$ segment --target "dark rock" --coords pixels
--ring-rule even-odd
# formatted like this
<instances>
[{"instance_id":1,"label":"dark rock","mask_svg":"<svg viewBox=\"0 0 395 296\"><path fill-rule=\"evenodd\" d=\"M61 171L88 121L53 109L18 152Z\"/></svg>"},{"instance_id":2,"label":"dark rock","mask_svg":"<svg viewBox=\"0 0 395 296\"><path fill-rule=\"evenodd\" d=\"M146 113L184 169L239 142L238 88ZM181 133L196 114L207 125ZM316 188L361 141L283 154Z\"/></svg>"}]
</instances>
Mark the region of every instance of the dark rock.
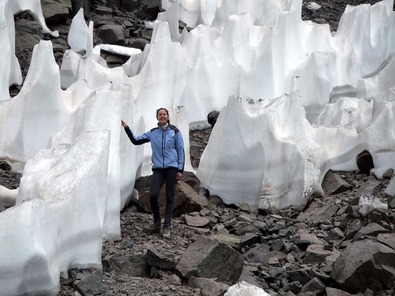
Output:
<instances>
[{"instance_id":1,"label":"dark rock","mask_svg":"<svg viewBox=\"0 0 395 296\"><path fill-rule=\"evenodd\" d=\"M371 195L376 195L380 192L381 192L384 186L382 183L374 178L370 177L367 181L363 183L357 191L355 197L358 198L362 195L364 194Z\"/></svg>"},{"instance_id":2,"label":"dark rock","mask_svg":"<svg viewBox=\"0 0 395 296\"><path fill-rule=\"evenodd\" d=\"M145 39L141 38L134 38L129 41L129 46L134 48L141 49L139 50L143 51L146 45L149 44L149 41Z\"/></svg>"},{"instance_id":3,"label":"dark rock","mask_svg":"<svg viewBox=\"0 0 395 296\"><path fill-rule=\"evenodd\" d=\"M325 176L323 181L322 183L322 187L325 194L326 195L332 195L344 192L350 190L353 186L349 184L345 181L336 173L331 170L329 170Z\"/></svg>"},{"instance_id":4,"label":"dark rock","mask_svg":"<svg viewBox=\"0 0 395 296\"><path fill-rule=\"evenodd\" d=\"M362 292L369 288L375 291L380 291L393 288L395 277L395 250L379 242L368 240L363 241L356 241L350 244L341 254L334 264L331 276L340 286L351 291Z\"/></svg>"},{"instance_id":5,"label":"dark rock","mask_svg":"<svg viewBox=\"0 0 395 296\"><path fill-rule=\"evenodd\" d=\"M59 2L51 0L41 0L42 2L42 10L46 23L49 25L56 23L63 22L69 18L72 7L70 2L64 1L59 1Z\"/></svg>"},{"instance_id":6,"label":"dark rock","mask_svg":"<svg viewBox=\"0 0 395 296\"><path fill-rule=\"evenodd\" d=\"M83 279L77 284L77 288L81 294L82 295L101 295L107 293L109 289L107 285L101 272L97 271Z\"/></svg>"},{"instance_id":7,"label":"dark rock","mask_svg":"<svg viewBox=\"0 0 395 296\"><path fill-rule=\"evenodd\" d=\"M137 9L139 5L139 0L122 0L121 7L127 11L133 11Z\"/></svg>"},{"instance_id":8,"label":"dark rock","mask_svg":"<svg viewBox=\"0 0 395 296\"><path fill-rule=\"evenodd\" d=\"M124 44L125 40L125 32L123 27L119 25L111 24L107 25L104 25L97 28L97 36L101 39L103 43L114 44L120 45Z\"/></svg>"},{"instance_id":9,"label":"dark rock","mask_svg":"<svg viewBox=\"0 0 395 296\"><path fill-rule=\"evenodd\" d=\"M216 122L219 115L219 112L217 111L211 111L207 116L207 120L208 122L211 126L213 128Z\"/></svg>"},{"instance_id":10,"label":"dark rock","mask_svg":"<svg viewBox=\"0 0 395 296\"><path fill-rule=\"evenodd\" d=\"M147 251L147 252L145 257L147 262L150 266L154 266L162 270L174 270L178 262L178 258L172 254L163 254L159 252L155 249L150 247Z\"/></svg>"},{"instance_id":11,"label":"dark rock","mask_svg":"<svg viewBox=\"0 0 395 296\"><path fill-rule=\"evenodd\" d=\"M221 243L216 240L205 238L200 238L189 246L181 257L176 267L183 277L189 278L190 276L209 278L216 278L219 282L237 281L241 274L244 262L241 254L236 251L232 248L225 244Z\"/></svg>"},{"instance_id":12,"label":"dark rock","mask_svg":"<svg viewBox=\"0 0 395 296\"><path fill-rule=\"evenodd\" d=\"M378 223L371 223L361 228L355 235L353 239L356 240L369 236L371 237L375 237L379 234L382 233L386 233L390 231L377 224Z\"/></svg>"},{"instance_id":13,"label":"dark rock","mask_svg":"<svg viewBox=\"0 0 395 296\"><path fill-rule=\"evenodd\" d=\"M312 202L309 206L305 211L300 213L299 217L298 215L298 220L302 221L305 220L320 221L329 219L335 215L339 208L336 204L327 204L323 206L320 206L319 204Z\"/></svg>"},{"instance_id":14,"label":"dark rock","mask_svg":"<svg viewBox=\"0 0 395 296\"><path fill-rule=\"evenodd\" d=\"M351 296L353 295L344 291L329 287L328 286L325 290L327 296Z\"/></svg>"},{"instance_id":15,"label":"dark rock","mask_svg":"<svg viewBox=\"0 0 395 296\"><path fill-rule=\"evenodd\" d=\"M324 282L318 278L315 277L312 279L302 287L301 291L302 295L319 295L324 291L326 286ZM311 292L310 293L310 294L307 293Z\"/></svg>"},{"instance_id":16,"label":"dark rock","mask_svg":"<svg viewBox=\"0 0 395 296\"><path fill-rule=\"evenodd\" d=\"M104 271L109 272L114 271L117 273L123 273L134 276L139 276L148 277L149 273L149 266L146 261L145 256L140 254L141 255L136 255L122 256L116 255L108 257L103 260L103 267Z\"/></svg>"},{"instance_id":17,"label":"dark rock","mask_svg":"<svg viewBox=\"0 0 395 296\"><path fill-rule=\"evenodd\" d=\"M0 169L6 171L11 171L12 167L11 166L8 162L4 160L0 160Z\"/></svg>"},{"instance_id":18,"label":"dark rock","mask_svg":"<svg viewBox=\"0 0 395 296\"><path fill-rule=\"evenodd\" d=\"M373 159L369 151L364 151L357 155L357 159L356 160L357 166L361 173L369 175L372 168L374 168L374 164Z\"/></svg>"},{"instance_id":19,"label":"dark rock","mask_svg":"<svg viewBox=\"0 0 395 296\"><path fill-rule=\"evenodd\" d=\"M218 282L212 279L202 278L191 276L188 280L188 284L190 287L199 288L201 289L201 295L203 296L207 296L222 295L228 290L230 286L226 284Z\"/></svg>"}]
</instances>

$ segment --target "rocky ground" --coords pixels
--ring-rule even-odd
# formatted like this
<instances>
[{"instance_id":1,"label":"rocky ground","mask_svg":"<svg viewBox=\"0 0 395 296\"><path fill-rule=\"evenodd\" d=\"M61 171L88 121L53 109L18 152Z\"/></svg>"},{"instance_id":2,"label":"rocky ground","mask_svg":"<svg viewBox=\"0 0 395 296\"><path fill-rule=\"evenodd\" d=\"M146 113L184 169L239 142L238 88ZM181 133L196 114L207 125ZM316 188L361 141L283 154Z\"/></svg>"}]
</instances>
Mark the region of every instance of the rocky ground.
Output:
<instances>
[{"instance_id":1,"label":"rocky ground","mask_svg":"<svg viewBox=\"0 0 395 296\"><path fill-rule=\"evenodd\" d=\"M319 197L302 213L291 209L275 213L250 213L212 201L209 206L194 215L201 217L209 217L210 223L202 227L191 226L187 221L188 213L174 218L171 240L165 240L159 235L148 235L142 229L151 222L151 215L143 212L139 206L132 203L121 212L121 239L114 241L110 240L103 243L103 270L86 270L74 269L70 270L68 279L62 279L59 296L80 295L153 295L162 296L213 295L213 289L194 288L188 285L176 270L162 270L151 266L147 274L133 272L139 268L124 270L111 267L115 260L120 267L131 257L135 258L144 257L148 250L154 249L163 254L179 258L191 244L201 237L215 235L222 231L233 234L245 234L245 220L256 227L252 231L257 239L254 243L247 243L238 249L245 258L245 269L241 278L251 281L260 286L273 295L350 295L345 292L337 294L333 292L342 290L330 277L332 263L323 258L312 260L307 245L313 245L315 240L323 240L326 248L332 252L336 250L343 251L352 242L358 231L374 223L380 227L377 233L394 232L395 214L393 210L376 210L363 217L356 209L356 196L362 193L373 194L385 202L384 191L391 174L382 180L357 172L335 172L336 179L340 184L343 180L347 186L341 184L339 192L328 190L326 195ZM374 3L379 1L350 1L314 1L322 7L316 11L307 10L307 1L304 1L302 19L328 23L334 32L346 4L356 5L366 3ZM24 13L16 18L17 55L20 60L24 75L27 71L31 55L31 44L23 32L33 30L37 37L50 38L41 34L39 30ZM209 138L211 129L190 132L191 158L194 167L198 166L200 156ZM7 169L6 164L0 162L0 184L12 189L18 187L21 174ZM70 20L51 26L60 30L61 38L56 41L55 56L60 63ZM144 13L135 14L119 11L113 21L128 17L133 20L137 32L142 32ZM252 259L258 245L265 245L271 256L263 261L256 261ZM379 293L366 289L361 295L393 295L391 288ZM91 19L99 19L99 14L92 8ZM307 278L292 278L296 273L303 274ZM14 95L20 90L17 86L10 89ZM331 207L336 207L336 214L329 211ZM318 218L313 213L323 210ZM141 35L137 38L144 38L150 35ZM365 234L368 238L371 233Z\"/></svg>"}]
</instances>

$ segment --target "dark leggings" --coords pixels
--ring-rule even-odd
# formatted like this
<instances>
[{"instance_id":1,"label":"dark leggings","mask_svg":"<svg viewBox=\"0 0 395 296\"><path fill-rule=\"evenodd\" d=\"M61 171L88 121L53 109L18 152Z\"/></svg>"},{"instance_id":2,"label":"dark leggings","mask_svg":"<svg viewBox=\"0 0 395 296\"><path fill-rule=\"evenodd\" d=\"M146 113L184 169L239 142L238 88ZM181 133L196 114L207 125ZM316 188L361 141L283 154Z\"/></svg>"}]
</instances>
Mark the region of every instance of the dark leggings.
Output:
<instances>
[{"instance_id":1,"label":"dark leggings","mask_svg":"<svg viewBox=\"0 0 395 296\"><path fill-rule=\"evenodd\" d=\"M160 211L158 199L160 191L166 179L166 206L164 223L164 227L170 227L173 213L174 201L175 188L176 182L177 168L167 168L165 169L155 169L152 176L150 188L150 199L151 209L153 213L154 223L160 223Z\"/></svg>"}]
</instances>

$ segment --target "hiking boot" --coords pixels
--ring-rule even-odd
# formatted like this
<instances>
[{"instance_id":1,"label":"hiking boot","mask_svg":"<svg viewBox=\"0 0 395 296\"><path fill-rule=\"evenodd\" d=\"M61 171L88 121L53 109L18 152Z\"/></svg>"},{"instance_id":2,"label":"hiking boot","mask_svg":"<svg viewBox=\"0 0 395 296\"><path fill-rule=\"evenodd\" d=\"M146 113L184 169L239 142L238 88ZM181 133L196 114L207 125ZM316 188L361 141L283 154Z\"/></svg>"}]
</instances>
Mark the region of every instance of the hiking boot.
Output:
<instances>
[{"instance_id":1,"label":"hiking boot","mask_svg":"<svg viewBox=\"0 0 395 296\"><path fill-rule=\"evenodd\" d=\"M170 239L171 238L170 229L169 227L165 227L163 228L162 237L168 239Z\"/></svg>"},{"instance_id":2,"label":"hiking boot","mask_svg":"<svg viewBox=\"0 0 395 296\"><path fill-rule=\"evenodd\" d=\"M161 228L161 224L159 223L154 223L149 226L144 228L144 231L148 233L160 233Z\"/></svg>"}]
</instances>

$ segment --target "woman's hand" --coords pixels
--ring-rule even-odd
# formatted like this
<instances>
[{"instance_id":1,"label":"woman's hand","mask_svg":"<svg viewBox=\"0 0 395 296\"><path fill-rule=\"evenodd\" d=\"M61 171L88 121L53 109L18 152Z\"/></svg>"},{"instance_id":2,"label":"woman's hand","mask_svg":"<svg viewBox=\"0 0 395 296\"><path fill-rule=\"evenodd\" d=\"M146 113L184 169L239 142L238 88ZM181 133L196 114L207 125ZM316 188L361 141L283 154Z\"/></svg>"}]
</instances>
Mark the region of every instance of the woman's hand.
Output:
<instances>
[{"instance_id":1,"label":"woman's hand","mask_svg":"<svg viewBox=\"0 0 395 296\"><path fill-rule=\"evenodd\" d=\"M183 175L181 172L177 172L176 179L178 181L180 181L182 179Z\"/></svg>"},{"instance_id":2,"label":"woman's hand","mask_svg":"<svg viewBox=\"0 0 395 296\"><path fill-rule=\"evenodd\" d=\"M121 119L121 124L124 128L129 126L122 120Z\"/></svg>"}]
</instances>

